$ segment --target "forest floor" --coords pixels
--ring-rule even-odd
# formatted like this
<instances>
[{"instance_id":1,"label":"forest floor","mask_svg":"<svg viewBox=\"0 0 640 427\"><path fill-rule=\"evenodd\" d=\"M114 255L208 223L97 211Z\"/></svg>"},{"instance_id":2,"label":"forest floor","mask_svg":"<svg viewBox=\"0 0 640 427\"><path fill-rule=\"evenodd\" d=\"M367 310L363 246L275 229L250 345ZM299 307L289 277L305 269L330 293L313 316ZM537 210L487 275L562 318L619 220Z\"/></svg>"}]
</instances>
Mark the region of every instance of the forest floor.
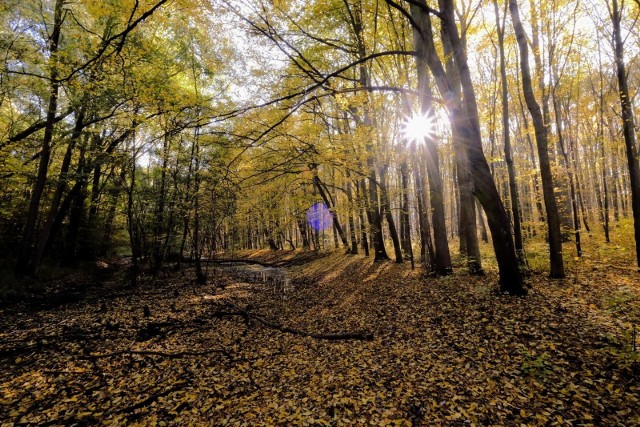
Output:
<instances>
[{"instance_id":1,"label":"forest floor","mask_svg":"<svg viewBox=\"0 0 640 427\"><path fill-rule=\"evenodd\" d=\"M2 305L0 313L0 425L352 425L575 425L640 426L640 369L638 365L640 280L636 271L608 259L575 261L566 280L551 280L536 272L526 280L531 287L528 297L512 297L496 294L497 276L491 271L484 277L472 277L461 272L442 278L426 277L421 269L390 262L374 263L363 256L338 253L307 254L283 251L243 254L265 262L276 262L289 268L292 283L284 289L270 284L242 283L230 277L213 277L204 285L194 284L192 271L144 279L133 289L119 274L79 277L28 303Z\"/></svg>"}]
</instances>

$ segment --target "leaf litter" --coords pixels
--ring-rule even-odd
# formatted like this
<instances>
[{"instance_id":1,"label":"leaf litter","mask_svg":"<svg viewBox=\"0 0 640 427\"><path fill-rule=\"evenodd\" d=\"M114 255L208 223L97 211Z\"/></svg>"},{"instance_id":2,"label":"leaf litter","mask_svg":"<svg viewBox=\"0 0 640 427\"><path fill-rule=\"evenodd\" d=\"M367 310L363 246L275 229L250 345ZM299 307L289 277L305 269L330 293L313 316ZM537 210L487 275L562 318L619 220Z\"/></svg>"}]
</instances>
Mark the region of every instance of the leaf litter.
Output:
<instances>
[{"instance_id":1,"label":"leaf litter","mask_svg":"<svg viewBox=\"0 0 640 427\"><path fill-rule=\"evenodd\" d=\"M77 301L46 307L21 304L2 308L0 340L0 419L3 425L301 425L318 426L377 425L530 426L543 425L640 425L638 347L638 273L588 265L577 266L568 278L559 282L534 273L528 280L532 288L526 299L495 294L496 276L475 277L460 273L442 278L426 277L421 270L390 262L376 263L363 257L333 253L310 257L299 252L259 253L255 256L263 261L288 266L292 281L288 289L276 289L272 284L244 283L229 276L213 275L204 286L193 283L191 272L146 280L134 289L115 279L89 285ZM337 335L339 339L317 339Z\"/></svg>"}]
</instances>

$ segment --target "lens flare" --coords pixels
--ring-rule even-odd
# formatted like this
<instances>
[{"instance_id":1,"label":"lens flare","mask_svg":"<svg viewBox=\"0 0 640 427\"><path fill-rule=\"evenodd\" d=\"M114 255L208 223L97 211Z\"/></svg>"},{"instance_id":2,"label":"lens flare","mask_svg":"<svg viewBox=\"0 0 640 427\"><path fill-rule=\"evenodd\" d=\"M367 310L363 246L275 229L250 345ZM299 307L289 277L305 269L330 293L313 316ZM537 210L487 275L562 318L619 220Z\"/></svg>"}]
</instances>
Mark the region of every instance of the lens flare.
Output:
<instances>
[{"instance_id":1,"label":"lens flare","mask_svg":"<svg viewBox=\"0 0 640 427\"><path fill-rule=\"evenodd\" d=\"M402 125L402 132L405 138L410 142L423 143L425 138L433 135L435 130L433 118L426 113L424 114L415 114L405 120Z\"/></svg>"},{"instance_id":2,"label":"lens flare","mask_svg":"<svg viewBox=\"0 0 640 427\"><path fill-rule=\"evenodd\" d=\"M332 226L333 221L333 217L330 211L324 203L316 203L309 208L306 215L308 224L316 231L321 231L328 228Z\"/></svg>"}]
</instances>

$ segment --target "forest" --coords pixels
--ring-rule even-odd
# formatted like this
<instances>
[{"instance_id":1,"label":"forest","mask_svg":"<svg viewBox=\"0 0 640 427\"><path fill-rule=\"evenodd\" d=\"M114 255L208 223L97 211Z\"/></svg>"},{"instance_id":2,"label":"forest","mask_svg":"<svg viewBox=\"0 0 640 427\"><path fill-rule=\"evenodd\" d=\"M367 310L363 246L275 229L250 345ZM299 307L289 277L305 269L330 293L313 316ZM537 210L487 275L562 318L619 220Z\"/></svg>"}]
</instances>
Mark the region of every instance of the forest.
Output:
<instances>
[{"instance_id":1,"label":"forest","mask_svg":"<svg viewBox=\"0 0 640 427\"><path fill-rule=\"evenodd\" d=\"M636 134L640 72L640 0L2 0L0 6L0 425L159 425L640 426L640 149Z\"/></svg>"}]
</instances>

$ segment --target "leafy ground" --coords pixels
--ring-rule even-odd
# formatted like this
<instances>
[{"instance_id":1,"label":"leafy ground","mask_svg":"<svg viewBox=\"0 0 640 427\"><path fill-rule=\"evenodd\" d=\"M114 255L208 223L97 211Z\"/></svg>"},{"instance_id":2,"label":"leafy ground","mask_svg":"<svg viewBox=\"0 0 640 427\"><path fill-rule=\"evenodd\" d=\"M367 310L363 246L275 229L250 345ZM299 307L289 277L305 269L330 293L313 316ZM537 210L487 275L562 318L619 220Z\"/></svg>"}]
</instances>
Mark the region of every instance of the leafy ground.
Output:
<instances>
[{"instance_id":1,"label":"leafy ground","mask_svg":"<svg viewBox=\"0 0 640 427\"><path fill-rule=\"evenodd\" d=\"M82 277L50 297L0 309L0 418L3 426L31 424L52 425L118 424L137 425L457 425L640 425L640 376L634 344L640 294L638 273L604 257L575 261L568 279L553 282L540 273L529 277L530 295L524 299L495 294L496 273L478 278L459 273L445 278L425 277L421 270L388 262L375 264L363 257L336 253L310 256L296 252L252 254L263 261L288 263L293 280L286 292L272 285L239 283L228 277L213 277L206 285L197 285L177 272L155 280L146 279L133 290L118 276ZM373 333L373 340L322 340L303 333Z\"/></svg>"}]
</instances>

